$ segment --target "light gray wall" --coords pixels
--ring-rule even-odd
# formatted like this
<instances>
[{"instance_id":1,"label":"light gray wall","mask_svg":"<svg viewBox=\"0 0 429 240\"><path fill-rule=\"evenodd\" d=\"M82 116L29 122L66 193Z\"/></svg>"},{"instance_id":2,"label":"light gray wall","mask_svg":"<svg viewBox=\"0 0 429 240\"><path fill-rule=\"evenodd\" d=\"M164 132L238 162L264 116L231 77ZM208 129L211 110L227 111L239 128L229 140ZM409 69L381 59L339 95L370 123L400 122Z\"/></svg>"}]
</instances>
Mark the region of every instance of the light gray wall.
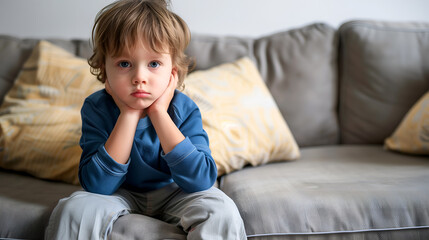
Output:
<instances>
[{"instance_id":1,"label":"light gray wall","mask_svg":"<svg viewBox=\"0 0 429 240\"><path fill-rule=\"evenodd\" d=\"M425 0L172 0L172 9L186 20L193 33L201 33L244 36L254 37L301 26L315 22L324 22L336 27L346 21L353 19L366 19L396 21L420 21L429 22L429 1ZM89 38L94 17L99 10L114 0L0 0L0 34L7 34L22 37L50 37L73 38Z\"/></svg>"}]
</instances>

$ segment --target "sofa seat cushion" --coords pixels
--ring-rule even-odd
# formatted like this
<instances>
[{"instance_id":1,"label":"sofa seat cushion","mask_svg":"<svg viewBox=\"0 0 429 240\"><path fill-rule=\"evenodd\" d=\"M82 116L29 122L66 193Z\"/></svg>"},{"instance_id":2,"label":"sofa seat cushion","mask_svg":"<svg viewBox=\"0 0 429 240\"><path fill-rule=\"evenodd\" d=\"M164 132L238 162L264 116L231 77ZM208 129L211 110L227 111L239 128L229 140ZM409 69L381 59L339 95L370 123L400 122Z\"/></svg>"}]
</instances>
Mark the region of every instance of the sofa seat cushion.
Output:
<instances>
[{"instance_id":1,"label":"sofa seat cushion","mask_svg":"<svg viewBox=\"0 0 429 240\"><path fill-rule=\"evenodd\" d=\"M43 239L44 231L52 210L60 199L69 195L73 192L80 189L79 186L50 181L41 180L28 175L2 170L0 170L0 238L35 239Z\"/></svg>"},{"instance_id":2,"label":"sofa seat cushion","mask_svg":"<svg viewBox=\"0 0 429 240\"><path fill-rule=\"evenodd\" d=\"M225 176L221 179L220 188L236 202L244 221L248 237L267 236L303 235L354 233L358 232L369 233L374 231L416 229L429 229L429 160L423 157L409 156L384 150L381 145L340 145L334 146L303 148L301 161L275 163L253 168L247 168ZM429 235L429 230L424 232Z\"/></svg>"}]
</instances>

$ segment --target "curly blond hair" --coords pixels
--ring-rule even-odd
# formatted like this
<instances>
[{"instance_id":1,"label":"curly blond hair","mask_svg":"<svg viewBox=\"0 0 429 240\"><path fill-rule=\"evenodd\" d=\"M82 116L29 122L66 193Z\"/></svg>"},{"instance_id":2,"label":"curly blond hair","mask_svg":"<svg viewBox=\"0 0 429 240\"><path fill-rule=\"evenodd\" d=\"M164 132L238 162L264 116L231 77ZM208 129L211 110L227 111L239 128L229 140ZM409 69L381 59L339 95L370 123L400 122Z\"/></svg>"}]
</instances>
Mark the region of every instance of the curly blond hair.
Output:
<instances>
[{"instance_id":1,"label":"curly blond hair","mask_svg":"<svg viewBox=\"0 0 429 240\"><path fill-rule=\"evenodd\" d=\"M105 83L106 77L105 64L106 56L110 56L117 57L124 49L128 50L142 41L149 45L152 50L158 53L164 53L168 52L171 55L173 64L177 69L178 73L178 88L183 87L183 82L190 68L192 61L184 52L190 41L191 35L188 27L184 20L174 13L168 10L168 3L164 0L120 0L108 5L97 14L92 31L92 35L93 55L87 60L91 68L91 73L95 75L100 82Z\"/></svg>"}]
</instances>

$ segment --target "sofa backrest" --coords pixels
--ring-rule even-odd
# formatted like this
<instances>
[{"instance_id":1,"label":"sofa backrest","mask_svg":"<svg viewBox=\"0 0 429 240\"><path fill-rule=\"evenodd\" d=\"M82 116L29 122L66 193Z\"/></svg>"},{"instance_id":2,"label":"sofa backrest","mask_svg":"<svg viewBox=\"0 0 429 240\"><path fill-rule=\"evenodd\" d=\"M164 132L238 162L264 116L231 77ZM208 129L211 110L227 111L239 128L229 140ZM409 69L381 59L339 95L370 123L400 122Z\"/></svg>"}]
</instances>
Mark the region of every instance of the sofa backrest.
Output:
<instances>
[{"instance_id":1,"label":"sofa backrest","mask_svg":"<svg viewBox=\"0 0 429 240\"><path fill-rule=\"evenodd\" d=\"M340 83L339 117L341 132L341 142L348 144L378 144L383 143L385 139L391 135L404 116L418 99L429 90L429 24L417 23L401 23L365 21L354 21L343 24L339 29L340 49L339 57Z\"/></svg>"},{"instance_id":2,"label":"sofa backrest","mask_svg":"<svg viewBox=\"0 0 429 240\"><path fill-rule=\"evenodd\" d=\"M196 70L206 69L227 62L231 62L245 56L253 59L279 107L297 142L301 147L328 144L335 144L339 142L339 125L337 119L337 42L335 36L335 29L325 24L313 24L302 28L286 31L256 39L241 37L231 37L194 35L186 53L196 59ZM0 36L0 89L0 99L2 100L5 94L11 87L23 63L29 56L33 47L37 44L38 40L34 39L20 39L7 36ZM88 40L76 40L46 39L49 41L81 57L88 58L92 52Z\"/></svg>"},{"instance_id":3,"label":"sofa backrest","mask_svg":"<svg viewBox=\"0 0 429 240\"><path fill-rule=\"evenodd\" d=\"M352 21L342 25L338 31L327 25L318 23L259 38L194 35L187 51L188 55L195 57L197 64L195 70L207 69L225 62L231 62L245 56L250 57L256 64L300 147L340 143L353 144L381 144L394 130L410 108L429 88L429 23L401 23L366 21ZM38 41L37 39L20 39L9 36L0 36L0 102L11 87L23 64ZM81 57L88 58L92 52L88 40L47 39L51 42Z\"/></svg>"},{"instance_id":4,"label":"sofa backrest","mask_svg":"<svg viewBox=\"0 0 429 240\"><path fill-rule=\"evenodd\" d=\"M196 70L206 69L221 63L234 61L246 55L254 60L262 77L267 85L297 142L300 147L317 145L334 144L339 143L339 125L337 119L337 96L338 92L337 77L337 49L336 30L325 24L316 23L311 25L274 34L256 39L229 37L203 36L195 35L188 49L188 55L196 57Z\"/></svg>"},{"instance_id":5,"label":"sofa backrest","mask_svg":"<svg viewBox=\"0 0 429 240\"><path fill-rule=\"evenodd\" d=\"M34 47L39 41L39 39L22 39L11 36L0 35L0 104L1 104L6 93L12 86L24 63L30 55ZM90 53L89 41L79 40L51 39L47 39L52 43L80 57L88 58Z\"/></svg>"}]
</instances>

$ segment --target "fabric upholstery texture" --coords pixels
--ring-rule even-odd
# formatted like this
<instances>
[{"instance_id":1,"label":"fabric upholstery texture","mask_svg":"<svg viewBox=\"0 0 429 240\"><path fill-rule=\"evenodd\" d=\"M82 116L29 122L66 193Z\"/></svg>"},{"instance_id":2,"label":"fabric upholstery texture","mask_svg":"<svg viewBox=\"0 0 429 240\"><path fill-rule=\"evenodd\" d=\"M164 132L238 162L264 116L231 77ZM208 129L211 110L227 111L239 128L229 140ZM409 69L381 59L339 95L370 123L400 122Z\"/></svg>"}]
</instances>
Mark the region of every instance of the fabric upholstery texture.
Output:
<instances>
[{"instance_id":1,"label":"fabric upholstery texture","mask_svg":"<svg viewBox=\"0 0 429 240\"><path fill-rule=\"evenodd\" d=\"M254 61L262 77L271 93L296 140L299 147L339 143L339 126L336 114L338 89L337 78L337 48L336 29L326 24L316 23L303 27L285 31L255 39L242 37L212 36L194 34L186 52L196 60L195 70L204 70L226 62L232 62L244 57L248 57ZM7 91L1 86L11 87L20 69L16 67L21 65L30 54L33 47L37 44L38 40L34 39L19 39L6 36L0 36L0 62L8 62L8 64L0 67L0 99ZM91 54L90 41L76 40L70 41L58 39L47 39L52 43L80 57L88 58ZM284 102L292 102L295 104L281 104ZM301 79L298 82L292 79Z\"/></svg>"},{"instance_id":2,"label":"fabric upholstery texture","mask_svg":"<svg viewBox=\"0 0 429 240\"><path fill-rule=\"evenodd\" d=\"M392 134L404 116L412 106L423 94L429 90L429 81L428 76L429 64L429 24L411 23L397 23L353 21L342 25L339 31L341 41L340 46L340 102L339 116L340 122L342 143L361 144L367 143L374 144L383 144L384 140Z\"/></svg>"},{"instance_id":3,"label":"fabric upholstery texture","mask_svg":"<svg viewBox=\"0 0 429 240\"><path fill-rule=\"evenodd\" d=\"M231 62L247 56L255 62L262 77L271 93L296 140L300 147L331 144L339 143L339 126L337 118L337 96L338 92L337 73L337 51L338 47L335 29L328 25L320 23L316 23L304 27L281 32L256 39L230 37L208 36L193 35L187 54L195 58L197 63L195 70L204 70L225 62Z\"/></svg>"},{"instance_id":4,"label":"fabric upholstery texture","mask_svg":"<svg viewBox=\"0 0 429 240\"><path fill-rule=\"evenodd\" d=\"M411 109L407 114L393 134L385 142L385 146L389 149L398 151L406 153L428 155L429 153L429 90Z\"/></svg>"},{"instance_id":5,"label":"fabric upholstery texture","mask_svg":"<svg viewBox=\"0 0 429 240\"><path fill-rule=\"evenodd\" d=\"M9 36L0 35L0 62L2 63L0 66L0 104L4 97L13 85L15 80L19 73L24 63L32 53L33 49L38 43L41 40L35 39L21 39ZM64 49L69 52L77 56L87 58L90 53L89 42L80 40L73 41L62 39L48 39L49 42Z\"/></svg>"},{"instance_id":6,"label":"fabric upholstery texture","mask_svg":"<svg viewBox=\"0 0 429 240\"><path fill-rule=\"evenodd\" d=\"M337 73L337 52L338 46L334 28L324 24L313 24L308 26L279 33L257 39L254 46L254 55L261 74L278 105L297 142L300 147L333 144L339 143L339 126L337 118L337 96L338 92Z\"/></svg>"},{"instance_id":7,"label":"fabric upholstery texture","mask_svg":"<svg viewBox=\"0 0 429 240\"><path fill-rule=\"evenodd\" d=\"M245 226L248 236L260 237L265 234L275 236L290 235L314 235L318 234L334 236L341 233L350 232L362 232L398 230L409 228L413 229L424 228L429 228L429 218L426 210L429 203L429 186L426 181L429 177L429 161L423 157L399 154L384 150L379 146L360 145L352 146L329 146L306 148L300 150L302 155L299 161L275 163L253 168L246 168L223 177L219 187L235 201L245 222Z\"/></svg>"},{"instance_id":8,"label":"fabric upholstery texture","mask_svg":"<svg viewBox=\"0 0 429 240\"><path fill-rule=\"evenodd\" d=\"M299 158L299 149L288 127L270 93L266 87L254 63L248 58L243 58L232 63L227 63L207 70L194 72L186 78L184 93L194 100L199 107L202 115L203 125L210 139L210 148L218 169L218 176L240 169L249 164L255 166L275 161L292 160Z\"/></svg>"},{"instance_id":9,"label":"fabric upholstery texture","mask_svg":"<svg viewBox=\"0 0 429 240\"><path fill-rule=\"evenodd\" d=\"M90 73L86 60L79 58L68 52L45 41L41 41L34 49L31 55L24 65L13 87L7 94L0 109L1 145L0 158L0 166L4 168L19 171L24 171L41 178L53 180L59 180L78 185L77 171L81 153L79 143L81 126L80 109L86 96L103 86Z\"/></svg>"},{"instance_id":10,"label":"fabric upholstery texture","mask_svg":"<svg viewBox=\"0 0 429 240\"><path fill-rule=\"evenodd\" d=\"M400 240L409 239L425 239L429 238L429 228L410 228L412 229L407 229L385 230L375 231L349 232L344 232L313 234L286 234L282 235L278 234L273 235L253 236L248 237L249 240L310 240L343 240L347 239L358 240L391 240L396 239Z\"/></svg>"},{"instance_id":11,"label":"fabric upholstery texture","mask_svg":"<svg viewBox=\"0 0 429 240\"><path fill-rule=\"evenodd\" d=\"M58 200L69 195L73 192L82 189L78 186L59 182L41 180L25 174L1 170L0 175L0 238L27 239L43 239L45 228L52 210L56 205Z\"/></svg>"}]
</instances>

